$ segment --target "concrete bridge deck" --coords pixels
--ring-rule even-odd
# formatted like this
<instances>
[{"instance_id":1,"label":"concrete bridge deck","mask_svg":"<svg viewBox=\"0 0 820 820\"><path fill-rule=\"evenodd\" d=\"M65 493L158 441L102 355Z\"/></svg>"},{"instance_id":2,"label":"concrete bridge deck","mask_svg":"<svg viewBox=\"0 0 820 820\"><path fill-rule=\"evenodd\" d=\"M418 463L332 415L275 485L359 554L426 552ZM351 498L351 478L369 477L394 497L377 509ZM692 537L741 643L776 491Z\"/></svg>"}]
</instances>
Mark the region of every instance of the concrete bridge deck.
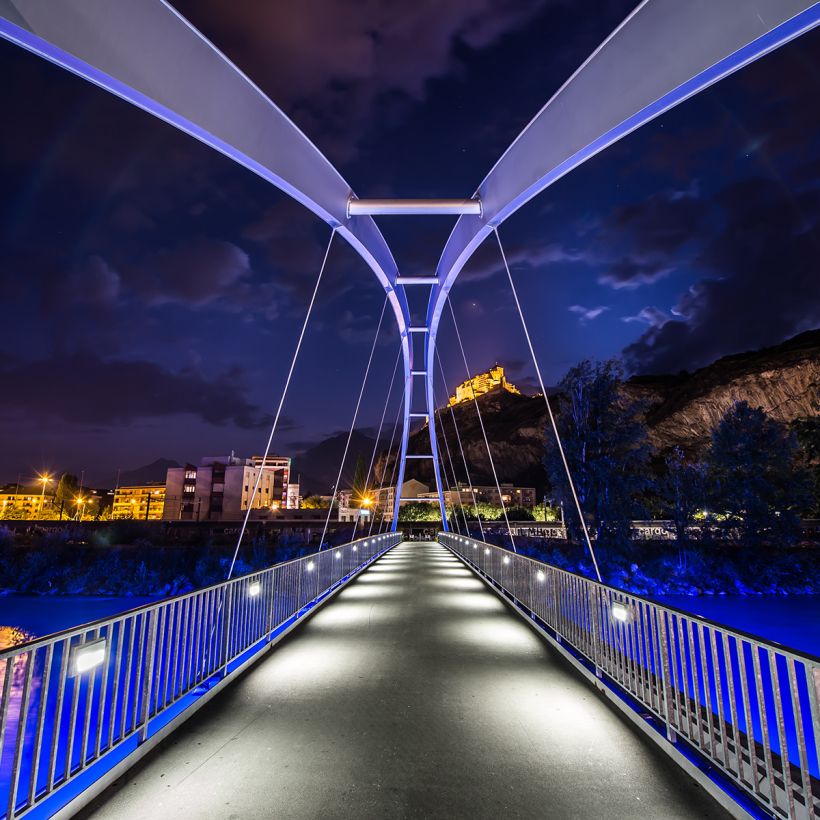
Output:
<instances>
[{"instance_id":1,"label":"concrete bridge deck","mask_svg":"<svg viewBox=\"0 0 820 820\"><path fill-rule=\"evenodd\" d=\"M562 818L724 818L724 811L576 676L563 659L446 549L434 543L403 543L387 554L84 810L81 817L126 818L460 818L539 817Z\"/></svg>"}]
</instances>

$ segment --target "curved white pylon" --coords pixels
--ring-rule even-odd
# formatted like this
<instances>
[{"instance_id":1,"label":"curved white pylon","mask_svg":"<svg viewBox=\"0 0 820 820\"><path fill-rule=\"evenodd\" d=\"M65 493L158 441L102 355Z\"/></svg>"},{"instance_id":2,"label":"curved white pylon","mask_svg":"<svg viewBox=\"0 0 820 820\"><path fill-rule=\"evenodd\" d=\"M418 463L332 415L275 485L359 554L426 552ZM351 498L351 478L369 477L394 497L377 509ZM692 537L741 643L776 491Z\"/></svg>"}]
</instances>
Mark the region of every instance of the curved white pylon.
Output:
<instances>
[{"instance_id":1,"label":"curved white pylon","mask_svg":"<svg viewBox=\"0 0 820 820\"><path fill-rule=\"evenodd\" d=\"M428 381L432 379L436 338L441 317L450 289L469 258L494 229L532 198L591 157L654 118L730 74L820 24L820 3L809 0L643 0L547 103L501 157L482 182L474 196L482 202L482 214L459 217L439 260L427 312L428 344L425 363ZM435 416L430 416L430 436L435 439Z\"/></svg>"},{"instance_id":2,"label":"curved white pylon","mask_svg":"<svg viewBox=\"0 0 820 820\"><path fill-rule=\"evenodd\" d=\"M260 89L164 0L0 0L0 36L78 75L185 132L237 162L297 200L333 228L356 250L374 273L388 296L402 340L405 380L410 380L413 351L408 339L409 311L403 289L395 286L398 270L390 250L371 216L347 216L348 203L354 195L349 185L318 149Z\"/></svg>"}]
</instances>

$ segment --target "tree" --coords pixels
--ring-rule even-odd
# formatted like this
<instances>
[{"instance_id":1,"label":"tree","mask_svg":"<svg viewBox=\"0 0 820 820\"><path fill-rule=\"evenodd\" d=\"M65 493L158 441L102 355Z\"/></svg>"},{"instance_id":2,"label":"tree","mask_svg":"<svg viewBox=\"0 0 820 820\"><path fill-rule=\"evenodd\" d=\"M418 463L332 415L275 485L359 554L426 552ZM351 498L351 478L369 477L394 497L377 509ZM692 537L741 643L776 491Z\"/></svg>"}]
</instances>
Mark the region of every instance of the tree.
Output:
<instances>
[{"instance_id":1,"label":"tree","mask_svg":"<svg viewBox=\"0 0 820 820\"><path fill-rule=\"evenodd\" d=\"M352 485L353 495L353 503L356 505L361 505L361 502L368 496L368 488L367 483L368 477L364 459L362 455L359 455L355 467Z\"/></svg>"},{"instance_id":2,"label":"tree","mask_svg":"<svg viewBox=\"0 0 820 820\"><path fill-rule=\"evenodd\" d=\"M400 505L399 516L399 521L406 521L441 522L441 517L440 508L438 503L430 502L411 502ZM449 516L449 511L445 511Z\"/></svg>"},{"instance_id":3,"label":"tree","mask_svg":"<svg viewBox=\"0 0 820 820\"><path fill-rule=\"evenodd\" d=\"M661 503L663 514L671 518L675 527L677 542L679 550L679 562L683 568L687 561L688 527L693 523L696 513L704 507L705 477L705 469L701 462L688 460L681 447L675 447L665 457L665 474L660 483Z\"/></svg>"},{"instance_id":4,"label":"tree","mask_svg":"<svg viewBox=\"0 0 820 820\"><path fill-rule=\"evenodd\" d=\"M63 473L60 478L55 493L54 504L60 519L65 515L69 518L79 491L79 482L77 476L69 473Z\"/></svg>"},{"instance_id":5,"label":"tree","mask_svg":"<svg viewBox=\"0 0 820 820\"><path fill-rule=\"evenodd\" d=\"M303 498L301 506L304 509L328 509L329 505L329 500L317 495L309 495Z\"/></svg>"},{"instance_id":6,"label":"tree","mask_svg":"<svg viewBox=\"0 0 820 820\"><path fill-rule=\"evenodd\" d=\"M742 543L755 546L765 539L777 538L790 543L799 533L799 512L808 502L808 476L799 463L797 437L782 424L771 418L760 408L752 408L746 401L739 401L729 408L714 430L706 459L709 489L712 500L710 506L726 518L728 524L738 528Z\"/></svg>"},{"instance_id":7,"label":"tree","mask_svg":"<svg viewBox=\"0 0 820 820\"><path fill-rule=\"evenodd\" d=\"M561 394L557 425L582 508L600 540L628 536L629 522L641 512L641 496L653 485L649 465L651 452L642 418L644 406L628 397L622 389L622 368L616 360L601 363L583 362L569 370L559 384ZM544 462L554 492L563 503L566 510L573 510L574 503L552 429L548 429L546 454ZM567 525L576 537L581 534L576 517L567 514Z\"/></svg>"},{"instance_id":8,"label":"tree","mask_svg":"<svg viewBox=\"0 0 820 820\"><path fill-rule=\"evenodd\" d=\"M796 420L792 427L800 447L800 461L808 474L810 485L810 497L806 512L809 517L820 517L820 400L812 405L816 415Z\"/></svg>"}]
</instances>

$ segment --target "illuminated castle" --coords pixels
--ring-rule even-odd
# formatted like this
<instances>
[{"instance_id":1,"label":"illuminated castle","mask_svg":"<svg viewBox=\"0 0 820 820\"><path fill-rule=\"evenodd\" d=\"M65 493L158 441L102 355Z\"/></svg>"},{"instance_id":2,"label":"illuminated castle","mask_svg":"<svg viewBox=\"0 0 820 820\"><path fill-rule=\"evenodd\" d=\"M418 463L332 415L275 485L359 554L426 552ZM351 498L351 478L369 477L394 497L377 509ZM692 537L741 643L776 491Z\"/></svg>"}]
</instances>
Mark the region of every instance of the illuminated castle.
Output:
<instances>
[{"instance_id":1,"label":"illuminated castle","mask_svg":"<svg viewBox=\"0 0 820 820\"><path fill-rule=\"evenodd\" d=\"M505 378L503 366L497 364L486 372L477 375L459 385L456 389L455 394L449 398L449 406L473 399L475 397L482 395L499 386L512 393L520 394L520 391Z\"/></svg>"}]
</instances>

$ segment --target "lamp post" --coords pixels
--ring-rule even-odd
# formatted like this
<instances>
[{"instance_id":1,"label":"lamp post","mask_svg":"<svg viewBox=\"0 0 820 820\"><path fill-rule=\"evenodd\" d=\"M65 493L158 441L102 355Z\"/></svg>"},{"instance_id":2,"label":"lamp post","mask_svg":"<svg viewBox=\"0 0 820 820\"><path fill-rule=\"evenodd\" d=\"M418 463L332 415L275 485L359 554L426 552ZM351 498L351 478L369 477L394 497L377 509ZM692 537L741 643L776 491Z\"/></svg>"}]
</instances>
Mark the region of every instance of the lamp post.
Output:
<instances>
[{"instance_id":1,"label":"lamp post","mask_svg":"<svg viewBox=\"0 0 820 820\"><path fill-rule=\"evenodd\" d=\"M81 521L83 520L84 510L86 499L82 496L77 496L75 500L77 511L78 520Z\"/></svg>"},{"instance_id":2,"label":"lamp post","mask_svg":"<svg viewBox=\"0 0 820 820\"><path fill-rule=\"evenodd\" d=\"M41 518L43 514L44 504L44 495L47 484L51 482L52 478L48 474L44 475L40 475L38 480L42 483L41 498L39 513Z\"/></svg>"}]
</instances>

